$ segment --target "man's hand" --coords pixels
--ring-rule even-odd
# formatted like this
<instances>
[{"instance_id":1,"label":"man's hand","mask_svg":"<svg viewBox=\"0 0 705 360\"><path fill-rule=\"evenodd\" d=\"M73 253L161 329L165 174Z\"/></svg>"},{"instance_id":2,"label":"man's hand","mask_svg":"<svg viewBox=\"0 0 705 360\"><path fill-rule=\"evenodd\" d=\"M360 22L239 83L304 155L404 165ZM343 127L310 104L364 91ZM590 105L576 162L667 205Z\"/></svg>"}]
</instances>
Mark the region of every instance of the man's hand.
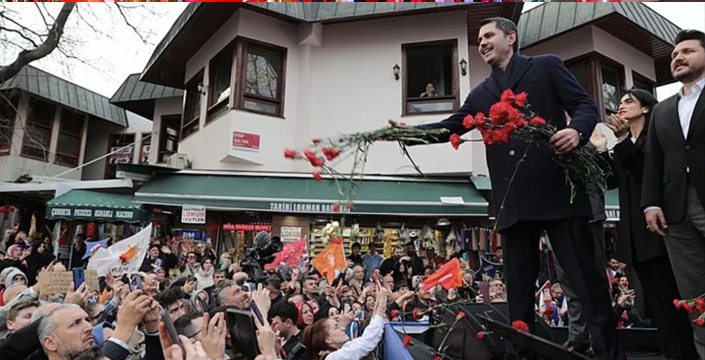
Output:
<instances>
[{"instance_id":1,"label":"man's hand","mask_svg":"<svg viewBox=\"0 0 705 360\"><path fill-rule=\"evenodd\" d=\"M576 148L579 144L580 140L580 135L578 131L572 128L566 128L559 131L550 138L549 143L556 153L560 154L564 154L569 152Z\"/></svg>"},{"instance_id":2,"label":"man's hand","mask_svg":"<svg viewBox=\"0 0 705 360\"><path fill-rule=\"evenodd\" d=\"M205 313L203 317L201 331L201 336L204 350L209 359L225 359L226 336L227 330L225 318L223 312L217 312L211 320L209 314Z\"/></svg>"},{"instance_id":3,"label":"man's hand","mask_svg":"<svg viewBox=\"0 0 705 360\"><path fill-rule=\"evenodd\" d=\"M270 291L261 284L258 284L257 290L252 293L252 299L260 310L262 314L267 314L271 306Z\"/></svg>"},{"instance_id":4,"label":"man's hand","mask_svg":"<svg viewBox=\"0 0 705 360\"><path fill-rule=\"evenodd\" d=\"M647 228L652 232L661 236L666 236L662 229L667 229L668 225L666 224L665 217L661 209L652 209L645 212L645 217L647 224Z\"/></svg>"},{"instance_id":5,"label":"man's hand","mask_svg":"<svg viewBox=\"0 0 705 360\"><path fill-rule=\"evenodd\" d=\"M153 300L147 296L142 294L141 291L135 291L128 294L119 309L117 315L117 319L118 329L116 329L116 334L121 327L125 329L124 330L129 332L129 336L127 337L127 341L120 339L127 343L132 334L137 326L142 320L147 312L152 309L151 305Z\"/></svg>"},{"instance_id":6,"label":"man's hand","mask_svg":"<svg viewBox=\"0 0 705 360\"><path fill-rule=\"evenodd\" d=\"M260 323L258 318L254 316L255 323L258 329L257 332L257 338L260 351L263 355L277 356L276 349L276 335L269 324L265 317L264 323Z\"/></svg>"},{"instance_id":7,"label":"man's hand","mask_svg":"<svg viewBox=\"0 0 705 360\"><path fill-rule=\"evenodd\" d=\"M74 291L74 283L72 282L69 288L66 296L64 300L64 303L76 304L83 308L87 303L89 295L89 292L86 286L85 282Z\"/></svg>"},{"instance_id":8,"label":"man's hand","mask_svg":"<svg viewBox=\"0 0 705 360\"><path fill-rule=\"evenodd\" d=\"M145 314L142 319L142 323L144 324L145 330L149 333L154 333L158 331L158 325L161 319L161 311L162 309L158 302L152 299L151 304L149 305L149 309Z\"/></svg>"}]
</instances>

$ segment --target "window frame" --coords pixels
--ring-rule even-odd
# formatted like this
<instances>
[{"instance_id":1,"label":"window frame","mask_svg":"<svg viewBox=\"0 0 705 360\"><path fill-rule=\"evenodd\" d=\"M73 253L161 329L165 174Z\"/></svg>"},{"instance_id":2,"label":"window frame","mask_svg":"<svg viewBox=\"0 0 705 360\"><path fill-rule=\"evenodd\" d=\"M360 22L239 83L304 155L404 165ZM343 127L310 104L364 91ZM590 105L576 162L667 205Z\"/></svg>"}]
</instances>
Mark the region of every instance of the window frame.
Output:
<instances>
[{"instance_id":1,"label":"window frame","mask_svg":"<svg viewBox=\"0 0 705 360\"><path fill-rule=\"evenodd\" d=\"M615 61L596 52L589 53L563 61L567 69L576 64L583 62L587 65L587 75L588 89L584 90L593 98L601 112L601 122L608 115L606 107L605 109L602 87L602 71L603 67L616 72L617 74L617 90L618 94L622 93L625 87L625 71L624 66Z\"/></svg>"},{"instance_id":2,"label":"window frame","mask_svg":"<svg viewBox=\"0 0 705 360\"><path fill-rule=\"evenodd\" d=\"M18 102L16 97L12 97L8 96L3 99L1 99L2 103L0 106L6 107L14 113L14 117L9 122L7 126L0 124L0 156L7 156L11 155L15 128L17 120L18 108ZM2 133L2 129L8 130L7 139Z\"/></svg>"},{"instance_id":3,"label":"window frame","mask_svg":"<svg viewBox=\"0 0 705 360\"><path fill-rule=\"evenodd\" d=\"M62 107L60 111L60 120L59 131L57 139L57 144L53 164L70 167L75 167L79 165L82 149L81 143L83 138L83 134L86 124L86 115L70 108ZM71 119L73 120L77 116L81 116L83 123L81 126L81 130L79 134L70 133L65 131L64 112L72 113ZM62 135L71 137L77 139L77 147L74 154L60 153L59 150L59 145ZM74 163L69 163L59 160L59 155L75 158Z\"/></svg>"},{"instance_id":4,"label":"window frame","mask_svg":"<svg viewBox=\"0 0 705 360\"><path fill-rule=\"evenodd\" d=\"M108 142L106 152L106 154L110 154L113 146L113 141L111 140L118 138L118 139L126 137L132 136L132 141L123 143L117 146L122 147L132 144L136 141L136 133L114 133L108 135ZM117 164L111 164L109 155L105 159L104 179L112 179L116 178L117 172ZM134 163L134 144L133 147L132 152L129 164ZM115 167L115 172L111 174L109 171L112 165Z\"/></svg>"},{"instance_id":5,"label":"window frame","mask_svg":"<svg viewBox=\"0 0 705 360\"><path fill-rule=\"evenodd\" d=\"M152 139L151 132L142 132L141 135L139 156L138 164L148 164L149 162L149 156L151 151ZM143 158L144 152L145 142L145 140L150 147L150 149L148 153L147 151L146 158Z\"/></svg>"},{"instance_id":6,"label":"window frame","mask_svg":"<svg viewBox=\"0 0 705 360\"><path fill-rule=\"evenodd\" d=\"M288 55L288 49L286 48L244 37L237 37L236 42L234 59L236 59L236 76L232 76L235 80L233 87L236 91L231 108L252 113L280 118L284 118L286 74ZM279 56L279 67L277 70L277 90L276 99L245 93L245 82L247 73L248 57L251 48L267 53ZM275 106L277 112L273 113L244 108L247 100Z\"/></svg>"},{"instance_id":7,"label":"window frame","mask_svg":"<svg viewBox=\"0 0 705 360\"><path fill-rule=\"evenodd\" d=\"M234 87L233 74L236 74L234 44L230 43L209 61L208 74L208 84L206 98L207 109L206 110L206 124L208 124L226 113L232 108L231 103L231 99L234 93ZM218 101L215 97L215 92L216 80L218 76L215 65L228 58L230 58L230 75L228 82L231 90L227 98Z\"/></svg>"},{"instance_id":8,"label":"window frame","mask_svg":"<svg viewBox=\"0 0 705 360\"><path fill-rule=\"evenodd\" d=\"M186 84L186 88L184 94L183 112L180 127L180 141L196 133L200 130L200 118L203 108L203 94L198 89L199 85L203 86L204 74L204 69L202 69L192 77ZM187 116L193 110L192 107L196 102L197 100L199 104L199 110L195 117L187 121ZM186 135L184 129L194 125L195 122L196 126L195 129ZM193 105L189 103L189 95L190 97L193 91L196 93Z\"/></svg>"},{"instance_id":9,"label":"window frame","mask_svg":"<svg viewBox=\"0 0 705 360\"><path fill-rule=\"evenodd\" d=\"M455 112L459 107L459 69L458 38L454 39L448 39L401 44L401 65L400 74L402 89L402 109L401 116L435 115L440 114L447 114ZM407 52L409 48L429 46L437 46L440 45L450 45L452 53L451 58L451 87L453 95L439 96L432 98L408 97L408 80L407 78L408 70ZM453 99L453 108L448 110L421 112L413 113L409 111L409 103L436 102L440 100L449 100Z\"/></svg>"},{"instance_id":10,"label":"window frame","mask_svg":"<svg viewBox=\"0 0 705 360\"><path fill-rule=\"evenodd\" d=\"M650 88L651 89L645 89L648 90L655 98L656 94L656 82L651 80L637 72L633 70L632 71L632 88L634 88L635 87L637 82L643 84L648 84Z\"/></svg>"},{"instance_id":11,"label":"window frame","mask_svg":"<svg viewBox=\"0 0 705 360\"><path fill-rule=\"evenodd\" d=\"M174 154L178 152L178 147L180 140L180 135L181 115L162 115L160 121L158 152L157 163L162 164L166 163L166 157L163 162L161 160L163 155L167 154L167 156ZM166 150L166 143L168 139L166 130L167 126L167 121L164 120L169 118L176 124L177 135L173 136L173 140L176 146L176 150L172 152L173 151Z\"/></svg>"},{"instance_id":12,"label":"window frame","mask_svg":"<svg viewBox=\"0 0 705 360\"><path fill-rule=\"evenodd\" d=\"M49 162L49 158L51 153L52 137L54 125L58 108L56 104L39 99L40 98L29 97L28 104L28 108L26 112L26 118L24 124L24 132L21 147L20 156L31 159L45 162ZM25 149L28 148L40 149L38 147L29 145L27 143L28 130L31 126L37 126L47 130L47 136L45 140L46 146L44 157L39 157L26 153ZM46 125L33 122L32 120L34 112L34 105L41 102L54 108L54 116L50 119L48 127ZM29 104L33 102L33 104Z\"/></svg>"}]
</instances>

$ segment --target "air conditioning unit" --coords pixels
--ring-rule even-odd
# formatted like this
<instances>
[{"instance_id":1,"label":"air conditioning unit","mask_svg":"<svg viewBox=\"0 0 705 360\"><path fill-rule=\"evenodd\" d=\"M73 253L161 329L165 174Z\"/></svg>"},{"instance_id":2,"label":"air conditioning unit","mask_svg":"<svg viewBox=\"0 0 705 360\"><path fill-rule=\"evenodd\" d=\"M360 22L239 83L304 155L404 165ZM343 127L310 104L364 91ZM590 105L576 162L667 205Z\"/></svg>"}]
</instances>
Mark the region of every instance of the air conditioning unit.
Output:
<instances>
[{"instance_id":1,"label":"air conditioning unit","mask_svg":"<svg viewBox=\"0 0 705 360\"><path fill-rule=\"evenodd\" d=\"M167 157L167 167L169 167L177 169L184 169L188 168L189 162L188 158L188 154L180 153L176 153Z\"/></svg>"}]
</instances>

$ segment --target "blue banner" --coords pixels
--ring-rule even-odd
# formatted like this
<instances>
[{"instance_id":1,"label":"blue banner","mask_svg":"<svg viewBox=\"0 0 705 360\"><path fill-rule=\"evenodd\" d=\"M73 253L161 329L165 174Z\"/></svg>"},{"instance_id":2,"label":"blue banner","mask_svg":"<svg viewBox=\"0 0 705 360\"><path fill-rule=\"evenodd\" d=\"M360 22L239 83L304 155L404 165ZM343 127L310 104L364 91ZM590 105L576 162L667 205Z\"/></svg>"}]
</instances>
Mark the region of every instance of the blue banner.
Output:
<instances>
[{"instance_id":1,"label":"blue banner","mask_svg":"<svg viewBox=\"0 0 705 360\"><path fill-rule=\"evenodd\" d=\"M99 241L91 242L85 241L86 247L86 252L82 258L82 259L86 259L92 256L92 254L96 251L101 247L106 248L108 247L107 243L111 240L110 238L106 238L106 239Z\"/></svg>"},{"instance_id":2,"label":"blue banner","mask_svg":"<svg viewBox=\"0 0 705 360\"><path fill-rule=\"evenodd\" d=\"M491 262L484 257L480 255L480 265L475 277L476 281L482 281L482 277L477 275L486 275L491 278L494 278L499 271L501 277L503 267L503 263L497 263Z\"/></svg>"},{"instance_id":3,"label":"blue banner","mask_svg":"<svg viewBox=\"0 0 705 360\"><path fill-rule=\"evenodd\" d=\"M183 239L183 238L187 237L193 240L202 241L206 239L205 231L196 229L176 229L175 228L174 233L175 236Z\"/></svg>"},{"instance_id":4,"label":"blue banner","mask_svg":"<svg viewBox=\"0 0 705 360\"><path fill-rule=\"evenodd\" d=\"M409 352L403 345L402 341L399 336L390 323L385 325L384 338L384 360L414 360Z\"/></svg>"}]
</instances>

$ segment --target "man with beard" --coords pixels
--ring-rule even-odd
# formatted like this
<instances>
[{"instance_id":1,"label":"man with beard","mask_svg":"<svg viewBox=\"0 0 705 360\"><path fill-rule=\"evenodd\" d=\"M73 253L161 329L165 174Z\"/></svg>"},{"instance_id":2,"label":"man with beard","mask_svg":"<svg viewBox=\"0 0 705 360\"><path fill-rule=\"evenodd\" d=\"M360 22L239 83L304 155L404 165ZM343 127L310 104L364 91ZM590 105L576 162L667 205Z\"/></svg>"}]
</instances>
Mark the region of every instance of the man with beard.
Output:
<instances>
[{"instance_id":1,"label":"man with beard","mask_svg":"<svg viewBox=\"0 0 705 360\"><path fill-rule=\"evenodd\" d=\"M680 294L685 299L698 298L705 292L705 267L701 266L705 255L705 190L705 154L705 101L702 94L705 86L705 33L695 30L682 30L675 38L675 48L672 53L671 70L674 79L682 83L682 88L679 93L659 103L654 107L647 134L641 200L641 205L644 210L648 230L664 237L664 243L669 256ZM701 358L705 358L705 328L691 323L694 330L695 346Z\"/></svg>"},{"instance_id":2,"label":"man with beard","mask_svg":"<svg viewBox=\"0 0 705 360\"><path fill-rule=\"evenodd\" d=\"M90 322L88 314L77 305L71 304L62 304L47 315L40 321L37 333L41 344L49 360L69 360L78 356L95 345L95 341L93 335L93 327Z\"/></svg>"},{"instance_id":3,"label":"man with beard","mask_svg":"<svg viewBox=\"0 0 705 360\"><path fill-rule=\"evenodd\" d=\"M477 39L479 56L492 67L490 75L470 92L461 108L448 118L440 122L422 125L420 129L446 129L446 134L425 137L428 143L449 142L452 135L461 136L473 129L465 127L464 118L480 113L489 114L491 107L501 100L505 91L510 90L517 94L526 93L532 110L558 130L546 143L537 142L529 144L512 136L507 142L485 146L496 216L496 228L502 235L504 250L504 273L507 281L509 321L520 320L528 324L532 333L535 325L535 284L539 270L539 239L544 230L552 240L553 248L586 311L594 342L595 351L600 359L624 359L615 327L616 319L612 312L608 286L601 271L594 266L594 243L589 223L592 214L591 205L583 183L578 183L574 189L566 183L564 170L553 158L568 153L586 144L598 121L599 116L597 106L558 56L550 54L528 57L518 53L518 34L516 24L509 19L497 17L481 21ZM535 355L507 343L507 358L534 358ZM420 140L409 145L426 143ZM570 116L569 124L565 114Z\"/></svg>"},{"instance_id":4,"label":"man with beard","mask_svg":"<svg viewBox=\"0 0 705 360\"><path fill-rule=\"evenodd\" d=\"M407 271L411 266L410 262L412 258L404 255L404 249L400 246L394 248L393 257L384 260L380 267L380 274L383 276L390 274L394 277L394 283L397 283L401 281L409 282L411 278L407 276Z\"/></svg>"},{"instance_id":5,"label":"man with beard","mask_svg":"<svg viewBox=\"0 0 705 360\"><path fill-rule=\"evenodd\" d=\"M415 276L419 276L424 275L424 266L423 261L417 254L415 245L413 241L406 243L406 251L407 255L410 259L411 270L411 274L408 278L412 278Z\"/></svg>"}]
</instances>

